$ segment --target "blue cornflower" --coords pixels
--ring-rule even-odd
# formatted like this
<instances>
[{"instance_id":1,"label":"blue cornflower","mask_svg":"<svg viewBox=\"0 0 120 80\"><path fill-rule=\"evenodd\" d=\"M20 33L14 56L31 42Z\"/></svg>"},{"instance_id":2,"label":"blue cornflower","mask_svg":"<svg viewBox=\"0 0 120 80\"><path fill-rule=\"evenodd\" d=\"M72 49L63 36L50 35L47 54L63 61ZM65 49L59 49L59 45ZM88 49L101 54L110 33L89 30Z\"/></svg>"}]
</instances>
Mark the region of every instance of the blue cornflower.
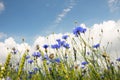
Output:
<instances>
[{"instance_id":1,"label":"blue cornflower","mask_svg":"<svg viewBox=\"0 0 120 80\"><path fill-rule=\"evenodd\" d=\"M34 69L34 73L35 73L40 69L36 67L35 67Z\"/></svg>"},{"instance_id":2,"label":"blue cornflower","mask_svg":"<svg viewBox=\"0 0 120 80\"><path fill-rule=\"evenodd\" d=\"M40 57L41 55L41 53L39 52L35 52L31 55L34 57Z\"/></svg>"},{"instance_id":3,"label":"blue cornflower","mask_svg":"<svg viewBox=\"0 0 120 80\"><path fill-rule=\"evenodd\" d=\"M65 42L66 41L60 41L62 40L58 39L56 40L59 46L63 46Z\"/></svg>"},{"instance_id":4,"label":"blue cornflower","mask_svg":"<svg viewBox=\"0 0 120 80\"><path fill-rule=\"evenodd\" d=\"M59 49L60 47L60 45L56 44L52 45L51 44L51 48L55 49Z\"/></svg>"},{"instance_id":5,"label":"blue cornflower","mask_svg":"<svg viewBox=\"0 0 120 80\"><path fill-rule=\"evenodd\" d=\"M100 45L99 43L95 45L93 45L93 48L97 48L101 46Z\"/></svg>"},{"instance_id":6,"label":"blue cornflower","mask_svg":"<svg viewBox=\"0 0 120 80\"><path fill-rule=\"evenodd\" d=\"M35 52L31 55L34 57L36 57L36 52Z\"/></svg>"},{"instance_id":7,"label":"blue cornflower","mask_svg":"<svg viewBox=\"0 0 120 80\"><path fill-rule=\"evenodd\" d=\"M67 57L69 56L65 56L65 59L69 58Z\"/></svg>"},{"instance_id":8,"label":"blue cornflower","mask_svg":"<svg viewBox=\"0 0 120 80\"><path fill-rule=\"evenodd\" d=\"M62 46L66 48L66 49L70 48L70 45L67 43Z\"/></svg>"},{"instance_id":9,"label":"blue cornflower","mask_svg":"<svg viewBox=\"0 0 120 80\"><path fill-rule=\"evenodd\" d=\"M87 52L87 55L90 55L90 52Z\"/></svg>"},{"instance_id":10,"label":"blue cornflower","mask_svg":"<svg viewBox=\"0 0 120 80\"><path fill-rule=\"evenodd\" d=\"M43 48L47 49L47 48L50 46L46 44L42 46L44 47Z\"/></svg>"},{"instance_id":11,"label":"blue cornflower","mask_svg":"<svg viewBox=\"0 0 120 80\"><path fill-rule=\"evenodd\" d=\"M34 73L32 71L28 71L28 72L30 75Z\"/></svg>"},{"instance_id":12,"label":"blue cornflower","mask_svg":"<svg viewBox=\"0 0 120 80\"><path fill-rule=\"evenodd\" d=\"M56 40L58 43L61 42L61 39L56 39Z\"/></svg>"},{"instance_id":13,"label":"blue cornflower","mask_svg":"<svg viewBox=\"0 0 120 80\"><path fill-rule=\"evenodd\" d=\"M55 61L55 62L60 63L60 58L56 58Z\"/></svg>"},{"instance_id":14,"label":"blue cornflower","mask_svg":"<svg viewBox=\"0 0 120 80\"><path fill-rule=\"evenodd\" d=\"M89 63L85 61L80 64L85 65Z\"/></svg>"},{"instance_id":15,"label":"blue cornflower","mask_svg":"<svg viewBox=\"0 0 120 80\"><path fill-rule=\"evenodd\" d=\"M28 60L28 63L32 64L33 60Z\"/></svg>"},{"instance_id":16,"label":"blue cornflower","mask_svg":"<svg viewBox=\"0 0 120 80\"><path fill-rule=\"evenodd\" d=\"M34 71L38 71L39 69L35 67L34 70Z\"/></svg>"},{"instance_id":17,"label":"blue cornflower","mask_svg":"<svg viewBox=\"0 0 120 80\"><path fill-rule=\"evenodd\" d=\"M112 68L109 66L107 66L107 69L110 70Z\"/></svg>"},{"instance_id":18,"label":"blue cornflower","mask_svg":"<svg viewBox=\"0 0 120 80\"><path fill-rule=\"evenodd\" d=\"M77 35L76 36L80 35L80 33L85 33L87 29L79 26L77 27L73 30L73 34Z\"/></svg>"},{"instance_id":19,"label":"blue cornflower","mask_svg":"<svg viewBox=\"0 0 120 80\"><path fill-rule=\"evenodd\" d=\"M63 34L62 39L65 39L65 41L68 37L68 35L64 35Z\"/></svg>"},{"instance_id":20,"label":"blue cornflower","mask_svg":"<svg viewBox=\"0 0 120 80\"><path fill-rule=\"evenodd\" d=\"M81 68L84 69L86 67L83 65L81 65Z\"/></svg>"},{"instance_id":21,"label":"blue cornflower","mask_svg":"<svg viewBox=\"0 0 120 80\"><path fill-rule=\"evenodd\" d=\"M120 58L117 58L116 61L120 61Z\"/></svg>"},{"instance_id":22,"label":"blue cornflower","mask_svg":"<svg viewBox=\"0 0 120 80\"><path fill-rule=\"evenodd\" d=\"M47 54L45 54L44 57L44 59L49 60L49 58Z\"/></svg>"},{"instance_id":23,"label":"blue cornflower","mask_svg":"<svg viewBox=\"0 0 120 80\"><path fill-rule=\"evenodd\" d=\"M40 52L37 52L37 57L40 57L41 56Z\"/></svg>"},{"instance_id":24,"label":"blue cornflower","mask_svg":"<svg viewBox=\"0 0 120 80\"><path fill-rule=\"evenodd\" d=\"M52 71L52 69L53 68L49 67L49 71Z\"/></svg>"},{"instance_id":25,"label":"blue cornflower","mask_svg":"<svg viewBox=\"0 0 120 80\"><path fill-rule=\"evenodd\" d=\"M62 41L58 43L61 47L62 46L65 44L65 41Z\"/></svg>"},{"instance_id":26,"label":"blue cornflower","mask_svg":"<svg viewBox=\"0 0 120 80\"><path fill-rule=\"evenodd\" d=\"M26 59L29 59L31 57L28 55L27 54Z\"/></svg>"}]
</instances>

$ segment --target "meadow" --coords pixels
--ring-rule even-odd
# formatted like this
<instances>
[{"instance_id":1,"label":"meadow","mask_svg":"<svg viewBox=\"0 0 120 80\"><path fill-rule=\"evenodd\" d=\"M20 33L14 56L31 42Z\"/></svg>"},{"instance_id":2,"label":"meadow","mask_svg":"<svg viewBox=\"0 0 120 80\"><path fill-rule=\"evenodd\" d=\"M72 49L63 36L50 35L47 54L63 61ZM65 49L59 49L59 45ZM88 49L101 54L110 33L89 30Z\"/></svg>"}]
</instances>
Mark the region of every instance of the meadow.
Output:
<instances>
[{"instance_id":1,"label":"meadow","mask_svg":"<svg viewBox=\"0 0 120 80\"><path fill-rule=\"evenodd\" d=\"M44 44L42 50L40 45L36 45L35 49L31 55L29 48L28 50L27 47L23 55L21 57L20 54L21 54L16 47L14 47L11 49L9 49L9 52L7 56L6 60L4 64L0 64L0 80L120 80L120 58L116 58L113 62L113 60L110 55L107 51L107 47L110 43L108 42L106 46L102 47L101 45L101 41L102 35L98 43L94 44L94 38L92 37L86 37L85 33L88 31L87 29L80 26L77 27L73 29L73 35L75 36L68 35L66 34L62 36L62 38L54 40L57 42L54 44ZM102 30L101 28L101 36L104 32L104 29ZM19 62L16 61L19 56ZM68 38L72 40L70 42L68 39ZM23 44L25 40L23 38ZM116 31L119 32L119 30Z\"/></svg>"}]
</instances>

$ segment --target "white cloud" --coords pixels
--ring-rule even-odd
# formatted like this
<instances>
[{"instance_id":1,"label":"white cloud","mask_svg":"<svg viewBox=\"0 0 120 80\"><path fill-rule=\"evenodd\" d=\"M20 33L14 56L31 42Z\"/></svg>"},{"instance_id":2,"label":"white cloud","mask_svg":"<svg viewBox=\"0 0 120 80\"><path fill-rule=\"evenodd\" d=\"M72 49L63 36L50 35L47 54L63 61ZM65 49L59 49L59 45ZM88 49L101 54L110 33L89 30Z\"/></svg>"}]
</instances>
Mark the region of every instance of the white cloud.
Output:
<instances>
[{"instance_id":1,"label":"white cloud","mask_svg":"<svg viewBox=\"0 0 120 80\"><path fill-rule=\"evenodd\" d=\"M105 48L107 47L107 51L106 49L107 52L110 56L112 60L114 60L118 57L120 57L120 53L119 55L120 49L120 20L117 21L111 20L107 21L103 21L103 22L99 24L95 24L89 28L85 26L87 25L83 24L80 24L81 26L87 28L87 32L86 31L85 35L82 35L85 40L88 40L89 37L89 44L93 45L94 44L100 43L102 51L103 49L104 51L103 47ZM107 45L108 43L109 43L108 48ZM103 30L103 33L100 31ZM92 40L91 38L93 38L93 42Z\"/></svg>"},{"instance_id":2,"label":"white cloud","mask_svg":"<svg viewBox=\"0 0 120 80\"><path fill-rule=\"evenodd\" d=\"M108 5L110 9L111 12L115 12L120 10L120 0L108 0Z\"/></svg>"},{"instance_id":3,"label":"white cloud","mask_svg":"<svg viewBox=\"0 0 120 80\"><path fill-rule=\"evenodd\" d=\"M86 37L83 37L87 39L89 36L89 38L93 37L93 44L99 43L100 37L100 33L102 36L101 29L103 29L103 34L101 42L101 49L102 47L102 46L106 46L108 42L110 43L108 47L108 51L107 49L108 53L109 53L113 56L111 57L114 57L118 55L119 58L120 56L120 54L116 54L120 52L120 32L116 31L119 30L120 30L120 20L116 21L110 20L109 21L105 21L99 24L95 24L91 27L90 28L86 27L85 23L80 25L86 28L87 28L87 32L85 34ZM48 44L50 45L56 43L56 39L59 39L60 37L60 40L63 34L59 33L61 34L51 34L45 37L41 36L40 36L37 38L36 39L34 42L33 46L28 45L30 44L24 43L20 44L16 43L12 37L11 37L7 39L3 42L0 42L0 62L3 62L5 59L8 52L7 48L11 48L14 47L19 48L17 49L21 52L19 53L23 53L21 55L23 54L26 49L27 49L31 50L31 54L35 49L35 46L38 45L40 46L40 49L44 51L43 46L44 44ZM56 53L51 49L49 49L48 52L51 53ZM71 33L65 33L71 36L72 37L75 36ZM70 39L69 37L67 42L71 44L71 38ZM90 41L92 42L91 38ZM70 51L71 53L73 52L71 51ZM89 32L90 29L90 34ZM111 43L112 41L112 45ZM72 32L72 29L71 30Z\"/></svg>"},{"instance_id":4,"label":"white cloud","mask_svg":"<svg viewBox=\"0 0 120 80\"><path fill-rule=\"evenodd\" d=\"M120 52L120 41L119 43L120 39L120 32L117 32L117 30L120 30L120 20L116 21L111 20L107 21L103 21L103 22L99 24L95 24L89 28L85 26L87 25L83 24L80 25L86 28L87 28L86 37L86 38L90 37L89 38L93 37L93 45L94 44L96 44L100 42L101 39L101 48L103 48L103 46L106 47L108 42L110 43L107 50L108 52L109 53L115 56L111 56L114 57L118 55L120 56L120 55L116 53ZM43 37L40 37L36 39L35 44L36 46L36 44L40 44L41 46L46 43L48 44L55 43L55 39L61 38L62 34L56 34L52 35L52 34L48 36L48 41L47 38ZM70 32L69 35L73 36ZM101 30L103 30L103 35L101 31ZM70 44L70 42L72 41L68 40ZM91 43L92 41L92 40L90 41ZM90 34L89 32L90 29ZM101 38L102 35L102 40Z\"/></svg>"},{"instance_id":5,"label":"white cloud","mask_svg":"<svg viewBox=\"0 0 120 80\"><path fill-rule=\"evenodd\" d=\"M0 42L0 64L2 62L3 63L6 59L8 53L7 48L6 48L4 43Z\"/></svg>"},{"instance_id":6,"label":"white cloud","mask_svg":"<svg viewBox=\"0 0 120 80\"><path fill-rule=\"evenodd\" d=\"M16 43L12 37L11 37L7 39L6 39L4 43L6 47L12 49L10 48L16 47Z\"/></svg>"},{"instance_id":7,"label":"white cloud","mask_svg":"<svg viewBox=\"0 0 120 80\"><path fill-rule=\"evenodd\" d=\"M7 37L7 34L6 34L2 32L0 32L0 39L2 39Z\"/></svg>"},{"instance_id":8,"label":"white cloud","mask_svg":"<svg viewBox=\"0 0 120 80\"><path fill-rule=\"evenodd\" d=\"M103 23L99 24L94 24L92 28L91 29L91 37L95 38L94 39L94 43L98 43L100 39L100 33L102 36L101 29L103 29L103 34L102 38L101 43L102 46L106 46L108 42L110 43L108 47L108 51L107 49L108 53L111 53L112 57L114 57L118 55L120 56L120 54L118 54L120 51L120 41L119 36L120 38L120 32L116 31L119 30L120 30L120 21L119 20L117 21L110 20L108 21L104 21Z\"/></svg>"},{"instance_id":9,"label":"white cloud","mask_svg":"<svg viewBox=\"0 0 120 80\"><path fill-rule=\"evenodd\" d=\"M5 8L4 3L0 1L0 14Z\"/></svg>"},{"instance_id":10,"label":"white cloud","mask_svg":"<svg viewBox=\"0 0 120 80\"><path fill-rule=\"evenodd\" d=\"M19 52L20 53L18 57L22 56L22 55L25 51L27 49L31 50L30 49L30 45L29 47L28 43L23 43L19 44L15 42L15 40L11 37L7 38L4 42L0 42L0 62L4 62L6 59L8 53L12 51L10 50L15 47L15 49L16 47Z\"/></svg>"},{"instance_id":11,"label":"white cloud","mask_svg":"<svg viewBox=\"0 0 120 80\"><path fill-rule=\"evenodd\" d=\"M75 4L75 0L70 0L70 3L67 8L64 8L62 12L58 15L55 21L56 24L60 23L63 19L68 13L68 11L69 13Z\"/></svg>"}]
</instances>

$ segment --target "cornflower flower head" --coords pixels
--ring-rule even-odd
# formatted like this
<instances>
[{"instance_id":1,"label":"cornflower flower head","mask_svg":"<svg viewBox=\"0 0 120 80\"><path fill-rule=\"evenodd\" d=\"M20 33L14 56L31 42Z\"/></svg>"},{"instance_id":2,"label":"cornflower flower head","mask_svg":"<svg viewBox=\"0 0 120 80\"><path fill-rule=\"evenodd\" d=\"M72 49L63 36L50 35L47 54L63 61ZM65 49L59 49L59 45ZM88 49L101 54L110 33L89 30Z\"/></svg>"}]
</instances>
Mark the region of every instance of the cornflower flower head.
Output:
<instances>
[{"instance_id":1,"label":"cornflower flower head","mask_svg":"<svg viewBox=\"0 0 120 80\"><path fill-rule=\"evenodd\" d=\"M62 39L57 39L55 40L59 43L61 40Z\"/></svg>"},{"instance_id":2,"label":"cornflower flower head","mask_svg":"<svg viewBox=\"0 0 120 80\"><path fill-rule=\"evenodd\" d=\"M51 48L54 49L59 49L60 47L60 45L59 44L58 44L51 45Z\"/></svg>"},{"instance_id":3,"label":"cornflower flower head","mask_svg":"<svg viewBox=\"0 0 120 80\"><path fill-rule=\"evenodd\" d=\"M63 46L65 42L66 41L60 41L62 40L58 39L56 40L59 46Z\"/></svg>"},{"instance_id":4,"label":"cornflower flower head","mask_svg":"<svg viewBox=\"0 0 120 80\"><path fill-rule=\"evenodd\" d=\"M36 67L35 66L34 71L37 71L39 69Z\"/></svg>"},{"instance_id":5,"label":"cornflower flower head","mask_svg":"<svg viewBox=\"0 0 120 80\"><path fill-rule=\"evenodd\" d=\"M49 46L50 45L44 44L43 47L44 48L46 53L47 53L47 49Z\"/></svg>"},{"instance_id":6,"label":"cornflower flower head","mask_svg":"<svg viewBox=\"0 0 120 80\"><path fill-rule=\"evenodd\" d=\"M46 44L42 46L44 47L43 48L47 49L47 48L50 46Z\"/></svg>"},{"instance_id":7,"label":"cornflower flower head","mask_svg":"<svg viewBox=\"0 0 120 80\"><path fill-rule=\"evenodd\" d=\"M56 58L55 61L56 63L60 63L60 58Z\"/></svg>"},{"instance_id":8,"label":"cornflower flower head","mask_svg":"<svg viewBox=\"0 0 120 80\"><path fill-rule=\"evenodd\" d=\"M40 69L36 67L32 69L34 70L34 74L35 73Z\"/></svg>"},{"instance_id":9,"label":"cornflower flower head","mask_svg":"<svg viewBox=\"0 0 120 80\"><path fill-rule=\"evenodd\" d=\"M31 57L28 55L27 54L26 59L29 59Z\"/></svg>"},{"instance_id":10,"label":"cornflower flower head","mask_svg":"<svg viewBox=\"0 0 120 80\"><path fill-rule=\"evenodd\" d=\"M87 55L90 55L90 52L87 52Z\"/></svg>"},{"instance_id":11,"label":"cornflower flower head","mask_svg":"<svg viewBox=\"0 0 120 80\"><path fill-rule=\"evenodd\" d=\"M33 71L28 71L29 76L28 77L30 80L32 77Z\"/></svg>"},{"instance_id":12,"label":"cornflower flower head","mask_svg":"<svg viewBox=\"0 0 120 80\"><path fill-rule=\"evenodd\" d=\"M89 63L85 61L81 63L81 65L85 65Z\"/></svg>"},{"instance_id":13,"label":"cornflower flower head","mask_svg":"<svg viewBox=\"0 0 120 80\"><path fill-rule=\"evenodd\" d=\"M73 30L73 34L75 34L75 36L81 35L79 34L81 33L85 33L87 29L80 26L79 26L74 29Z\"/></svg>"},{"instance_id":14,"label":"cornflower flower head","mask_svg":"<svg viewBox=\"0 0 120 80\"><path fill-rule=\"evenodd\" d=\"M49 58L47 54L45 54L43 59L49 60Z\"/></svg>"},{"instance_id":15,"label":"cornflower flower head","mask_svg":"<svg viewBox=\"0 0 120 80\"><path fill-rule=\"evenodd\" d=\"M91 47L96 48L100 47L100 44L99 43L94 45Z\"/></svg>"},{"instance_id":16,"label":"cornflower flower head","mask_svg":"<svg viewBox=\"0 0 120 80\"><path fill-rule=\"evenodd\" d=\"M39 52L35 52L31 55L34 57L40 57L41 55L41 53Z\"/></svg>"},{"instance_id":17,"label":"cornflower flower head","mask_svg":"<svg viewBox=\"0 0 120 80\"><path fill-rule=\"evenodd\" d=\"M65 41L68 37L68 35L64 35L63 34L62 39L65 39Z\"/></svg>"},{"instance_id":18,"label":"cornflower flower head","mask_svg":"<svg viewBox=\"0 0 120 80\"><path fill-rule=\"evenodd\" d=\"M50 70L48 71L52 71L52 68L51 67L47 68Z\"/></svg>"},{"instance_id":19,"label":"cornflower flower head","mask_svg":"<svg viewBox=\"0 0 120 80\"><path fill-rule=\"evenodd\" d=\"M67 49L71 48L69 47L71 46L67 43L66 43L62 46L65 47Z\"/></svg>"},{"instance_id":20,"label":"cornflower flower head","mask_svg":"<svg viewBox=\"0 0 120 80\"><path fill-rule=\"evenodd\" d=\"M32 64L33 62L33 60L28 60L28 63Z\"/></svg>"},{"instance_id":21,"label":"cornflower flower head","mask_svg":"<svg viewBox=\"0 0 120 80\"><path fill-rule=\"evenodd\" d=\"M116 61L120 62L120 58L117 58Z\"/></svg>"},{"instance_id":22,"label":"cornflower flower head","mask_svg":"<svg viewBox=\"0 0 120 80\"><path fill-rule=\"evenodd\" d=\"M84 69L86 67L83 65L81 65L81 68Z\"/></svg>"},{"instance_id":23,"label":"cornflower flower head","mask_svg":"<svg viewBox=\"0 0 120 80\"><path fill-rule=\"evenodd\" d=\"M58 43L61 47L62 46L65 44L65 41L62 41Z\"/></svg>"}]
</instances>

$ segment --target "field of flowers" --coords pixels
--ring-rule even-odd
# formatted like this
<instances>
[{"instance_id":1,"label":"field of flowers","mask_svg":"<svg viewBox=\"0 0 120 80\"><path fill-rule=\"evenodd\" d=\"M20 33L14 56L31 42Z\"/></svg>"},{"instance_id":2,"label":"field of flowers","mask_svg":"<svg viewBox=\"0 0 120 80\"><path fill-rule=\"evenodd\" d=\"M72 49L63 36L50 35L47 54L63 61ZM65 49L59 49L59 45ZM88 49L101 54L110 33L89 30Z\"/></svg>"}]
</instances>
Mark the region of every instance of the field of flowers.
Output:
<instances>
[{"instance_id":1,"label":"field of flowers","mask_svg":"<svg viewBox=\"0 0 120 80\"><path fill-rule=\"evenodd\" d=\"M9 52L6 60L4 64L0 64L0 80L120 80L120 58L116 58L116 60L114 61L112 61L111 57L108 53L107 50L107 46L102 47L101 44L101 39L97 44L93 44L93 38L91 37L86 37L85 33L88 31L87 29L80 26L79 26L74 29L73 30L73 34L74 36L67 35L63 35L62 38L58 39L56 39L56 44L45 44L42 46L44 50L41 49L41 46L37 45L35 51L31 54L29 49L26 49L26 50L22 56L21 58L20 53L17 48L14 47L10 50L9 48ZM15 62L18 58L19 56L19 62ZM101 35L103 34L103 30L101 30ZM68 38L72 40L70 42L68 39ZM117 30L118 32L120 31L118 30ZM23 41L24 43L24 38Z\"/></svg>"}]
</instances>

